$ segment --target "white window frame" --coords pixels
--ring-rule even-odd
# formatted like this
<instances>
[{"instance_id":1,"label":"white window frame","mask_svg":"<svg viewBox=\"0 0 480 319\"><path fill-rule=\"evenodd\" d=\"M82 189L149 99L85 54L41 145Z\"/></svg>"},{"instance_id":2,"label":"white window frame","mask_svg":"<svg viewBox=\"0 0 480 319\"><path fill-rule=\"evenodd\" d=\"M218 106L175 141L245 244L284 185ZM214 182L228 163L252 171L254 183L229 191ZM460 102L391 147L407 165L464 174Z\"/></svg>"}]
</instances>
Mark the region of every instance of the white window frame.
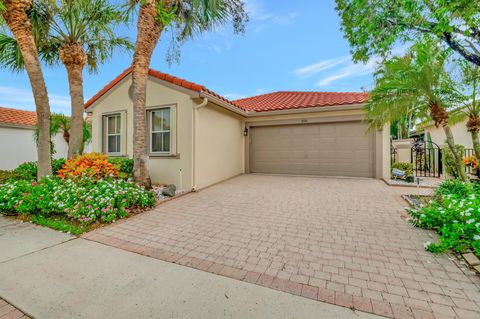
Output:
<instances>
[{"instance_id":1,"label":"white window frame","mask_svg":"<svg viewBox=\"0 0 480 319\"><path fill-rule=\"evenodd\" d=\"M175 114L173 106L167 106L165 107L159 107L148 109L148 116L149 148L149 153L152 155L167 156L171 156L174 152L174 141L175 135L174 131L175 127L175 118L174 120ZM153 131L153 115L155 111L168 110L170 119L170 130L165 130ZM169 144L169 151L153 151L153 144L152 146L153 138L153 133L170 133Z\"/></svg>"},{"instance_id":2,"label":"white window frame","mask_svg":"<svg viewBox=\"0 0 480 319\"><path fill-rule=\"evenodd\" d=\"M104 146L105 146L105 150L104 150L106 154L111 155L118 156L122 154L122 124L123 126L122 119L122 114L120 111L119 113L115 113L107 114L104 115L104 124L105 128L104 137L105 141ZM119 118L120 128L118 133L110 134L109 131L109 118L111 118L112 117L117 117ZM111 136L119 136L120 142L119 144L119 148L118 152L109 152L109 137ZM114 124L117 125L117 119Z\"/></svg>"}]
</instances>

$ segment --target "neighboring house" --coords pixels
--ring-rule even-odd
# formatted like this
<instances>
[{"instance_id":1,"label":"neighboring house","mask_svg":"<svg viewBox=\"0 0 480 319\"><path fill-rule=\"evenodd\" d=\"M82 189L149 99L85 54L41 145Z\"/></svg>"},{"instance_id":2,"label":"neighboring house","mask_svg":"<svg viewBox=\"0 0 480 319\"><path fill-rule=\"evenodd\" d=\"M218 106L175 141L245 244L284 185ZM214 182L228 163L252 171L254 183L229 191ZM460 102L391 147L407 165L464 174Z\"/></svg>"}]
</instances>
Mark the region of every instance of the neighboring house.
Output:
<instances>
[{"instance_id":1,"label":"neighboring house","mask_svg":"<svg viewBox=\"0 0 480 319\"><path fill-rule=\"evenodd\" d=\"M379 131L367 131L367 125L362 122L364 116L363 105L368 99L367 93L301 92L277 92L234 101L230 101L203 86L150 69L147 90L147 104L149 163L151 178L154 183L172 183L183 189L199 189L243 173L260 173L390 178L390 151L389 128ZM122 73L86 103L86 111L92 115L92 147L94 151L104 152L111 156L133 157L133 119L131 77L131 67Z\"/></svg>"},{"instance_id":2,"label":"neighboring house","mask_svg":"<svg viewBox=\"0 0 480 319\"><path fill-rule=\"evenodd\" d=\"M0 107L0 170L8 170L16 168L20 164L29 161L37 161L37 151L34 139L34 127L36 123L36 113L34 112L10 108ZM64 158L67 156L68 146L60 132L53 139L55 150L54 158Z\"/></svg>"},{"instance_id":3,"label":"neighboring house","mask_svg":"<svg viewBox=\"0 0 480 319\"><path fill-rule=\"evenodd\" d=\"M473 149L472 139L471 134L467 131L466 124L468 119L451 126L451 128L456 144L463 145L467 149ZM442 148L446 143L446 139L444 131L441 127L436 128L433 124L427 124L424 128L425 140L427 140L427 135L429 132L433 143L439 144L437 145Z\"/></svg>"}]
</instances>

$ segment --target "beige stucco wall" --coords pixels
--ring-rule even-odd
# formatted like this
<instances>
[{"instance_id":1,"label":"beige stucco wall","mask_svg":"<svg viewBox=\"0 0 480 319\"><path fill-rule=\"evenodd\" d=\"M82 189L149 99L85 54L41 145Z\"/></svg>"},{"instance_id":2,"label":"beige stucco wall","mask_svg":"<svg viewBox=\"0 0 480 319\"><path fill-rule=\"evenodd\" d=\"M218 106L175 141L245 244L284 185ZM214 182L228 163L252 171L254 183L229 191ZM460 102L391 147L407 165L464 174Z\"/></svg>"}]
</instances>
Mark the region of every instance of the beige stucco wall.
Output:
<instances>
[{"instance_id":1,"label":"beige stucco wall","mask_svg":"<svg viewBox=\"0 0 480 319\"><path fill-rule=\"evenodd\" d=\"M413 139L403 139L399 140L394 140L392 141L392 145L396 150L395 161L398 162L405 162L410 163L412 159L412 157L411 159L412 153Z\"/></svg>"},{"instance_id":2,"label":"beige stucco wall","mask_svg":"<svg viewBox=\"0 0 480 319\"><path fill-rule=\"evenodd\" d=\"M0 126L0 148L3 150L0 154L0 169L5 170L13 169L24 162L37 160L37 148L33 138L34 132L33 128L25 127ZM54 154L54 158L65 158L68 150L68 146L65 142L61 134L58 134L52 139L55 146L56 153Z\"/></svg>"},{"instance_id":3,"label":"beige stucco wall","mask_svg":"<svg viewBox=\"0 0 480 319\"><path fill-rule=\"evenodd\" d=\"M451 128L456 144L464 145L466 149L472 149L473 147L470 133L466 130L466 120L451 126ZM427 132L431 133L432 141L436 143L442 148L445 143L445 134L442 128L438 128L432 125L424 129L425 135L425 140Z\"/></svg>"},{"instance_id":4,"label":"beige stucco wall","mask_svg":"<svg viewBox=\"0 0 480 319\"><path fill-rule=\"evenodd\" d=\"M176 115L175 124L175 139L176 153L171 156L150 156L149 165L151 178L153 183L175 184L179 188L188 189L192 187L191 151L192 147L192 110L193 102L188 94L181 92L163 84L161 80L150 77L147 86L147 108L154 108L160 106L172 106ZM122 147L123 155L132 159L133 153L133 105L128 93L131 82L130 74L106 94L93 104L92 125L92 147L94 152L102 152L102 115L122 111L125 116L126 131L121 133L124 144Z\"/></svg>"},{"instance_id":5,"label":"beige stucco wall","mask_svg":"<svg viewBox=\"0 0 480 319\"><path fill-rule=\"evenodd\" d=\"M244 142L245 138L243 134L244 126L244 117L222 108L212 103L208 103L207 107L203 107L196 111L197 122L196 129L197 138L196 157L196 168L195 166L197 188L201 188L243 173L245 169L244 152Z\"/></svg>"},{"instance_id":6,"label":"beige stucco wall","mask_svg":"<svg viewBox=\"0 0 480 319\"><path fill-rule=\"evenodd\" d=\"M201 103L202 99L195 99L182 89L178 90L173 86L150 76L147 87L147 109L162 106L173 106L175 115L174 132L174 141L176 152L170 156L149 156L150 175L153 183L175 184L179 188L189 190L196 186L197 189L202 188L244 172L243 151L243 118L212 103L196 111L196 124L193 123L193 107ZM124 79L92 106L92 128L93 132L92 145L93 151L102 152L102 116L111 113L122 112L124 119L125 132L122 132L122 155L131 158L133 154L133 113L132 102L129 97L128 92L131 82L131 75ZM193 128L195 124L197 134L195 152L196 164L193 168ZM193 179L193 171L197 173Z\"/></svg>"},{"instance_id":7,"label":"beige stucco wall","mask_svg":"<svg viewBox=\"0 0 480 319\"><path fill-rule=\"evenodd\" d=\"M389 180L391 176L391 162L390 129L390 124L388 124L383 127L383 130L376 133L381 135L377 139L377 147L381 147L382 156L379 156L379 159L376 165L378 172L376 177L386 180ZM376 151L379 152L381 151Z\"/></svg>"}]
</instances>

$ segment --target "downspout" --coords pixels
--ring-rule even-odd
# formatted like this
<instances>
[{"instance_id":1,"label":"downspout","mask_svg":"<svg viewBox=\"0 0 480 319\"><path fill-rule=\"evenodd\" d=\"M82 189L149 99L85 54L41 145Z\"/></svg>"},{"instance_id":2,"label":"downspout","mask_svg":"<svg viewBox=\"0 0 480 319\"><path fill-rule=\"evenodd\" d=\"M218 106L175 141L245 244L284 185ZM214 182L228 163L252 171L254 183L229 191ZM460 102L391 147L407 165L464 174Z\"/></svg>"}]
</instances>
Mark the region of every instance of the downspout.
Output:
<instances>
[{"instance_id":1,"label":"downspout","mask_svg":"<svg viewBox=\"0 0 480 319\"><path fill-rule=\"evenodd\" d=\"M196 156L197 134L196 130L197 124L197 112L200 108L205 107L208 103L209 102L208 98L204 97L202 102L199 104L194 104L193 106L192 123L192 150L191 175L191 179L192 191L196 191L197 187L196 182Z\"/></svg>"}]
</instances>

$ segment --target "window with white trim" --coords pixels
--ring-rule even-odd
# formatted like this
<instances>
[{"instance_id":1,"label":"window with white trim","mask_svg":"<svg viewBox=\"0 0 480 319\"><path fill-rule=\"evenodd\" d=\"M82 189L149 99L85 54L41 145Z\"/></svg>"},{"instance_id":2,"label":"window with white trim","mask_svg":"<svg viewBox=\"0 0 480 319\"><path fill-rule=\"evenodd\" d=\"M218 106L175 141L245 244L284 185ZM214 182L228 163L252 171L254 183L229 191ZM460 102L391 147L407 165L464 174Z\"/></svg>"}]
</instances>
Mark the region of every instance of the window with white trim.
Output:
<instances>
[{"instance_id":1,"label":"window with white trim","mask_svg":"<svg viewBox=\"0 0 480 319\"><path fill-rule=\"evenodd\" d=\"M111 154L121 154L121 113L113 114L104 116L105 130L105 149L106 153Z\"/></svg>"},{"instance_id":2,"label":"window with white trim","mask_svg":"<svg viewBox=\"0 0 480 319\"><path fill-rule=\"evenodd\" d=\"M160 109L152 110L149 112L150 134L150 153L155 154L171 154L172 150L172 140L171 123L172 119L171 112L171 108L162 108Z\"/></svg>"}]
</instances>

